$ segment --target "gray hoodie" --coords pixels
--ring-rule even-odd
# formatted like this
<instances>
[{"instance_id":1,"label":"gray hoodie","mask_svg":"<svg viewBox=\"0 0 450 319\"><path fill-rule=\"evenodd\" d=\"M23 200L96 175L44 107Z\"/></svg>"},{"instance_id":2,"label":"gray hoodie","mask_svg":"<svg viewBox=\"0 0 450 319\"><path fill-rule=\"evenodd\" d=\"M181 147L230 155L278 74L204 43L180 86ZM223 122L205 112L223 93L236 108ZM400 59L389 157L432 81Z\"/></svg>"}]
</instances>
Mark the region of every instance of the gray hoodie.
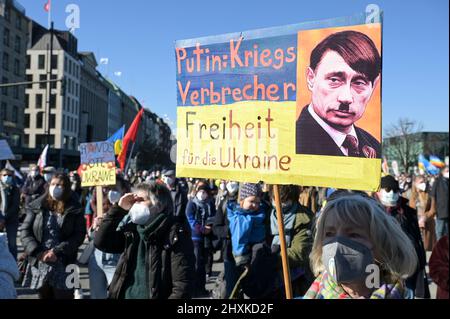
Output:
<instances>
[{"instance_id":1,"label":"gray hoodie","mask_svg":"<svg viewBox=\"0 0 450 319\"><path fill-rule=\"evenodd\" d=\"M0 234L0 299L13 299L17 298L17 293L13 282L19 278L19 273L17 265L13 257L10 253L7 245L6 238L5 234Z\"/></svg>"}]
</instances>

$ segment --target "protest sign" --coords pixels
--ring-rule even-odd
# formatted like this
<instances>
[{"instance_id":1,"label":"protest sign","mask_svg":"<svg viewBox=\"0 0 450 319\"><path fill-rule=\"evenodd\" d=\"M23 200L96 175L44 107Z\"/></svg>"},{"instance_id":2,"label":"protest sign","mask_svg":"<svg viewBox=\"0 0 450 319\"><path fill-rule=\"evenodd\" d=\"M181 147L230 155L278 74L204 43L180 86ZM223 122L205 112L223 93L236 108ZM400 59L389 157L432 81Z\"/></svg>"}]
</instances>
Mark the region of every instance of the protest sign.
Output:
<instances>
[{"instance_id":1,"label":"protest sign","mask_svg":"<svg viewBox=\"0 0 450 319\"><path fill-rule=\"evenodd\" d=\"M111 142L98 142L96 143L88 143L80 144L80 153L81 171L82 187L99 186L115 185L116 181L115 161L114 152L114 144Z\"/></svg>"},{"instance_id":2,"label":"protest sign","mask_svg":"<svg viewBox=\"0 0 450 319\"><path fill-rule=\"evenodd\" d=\"M270 184L292 184L374 191L378 190L381 174L381 61L382 29L381 22L366 24L365 14L351 18L331 20L194 39L177 41L175 51L176 65L178 114L177 149L177 176L213 178L250 182L263 181Z\"/></svg>"},{"instance_id":3,"label":"protest sign","mask_svg":"<svg viewBox=\"0 0 450 319\"><path fill-rule=\"evenodd\" d=\"M9 145L6 140L0 140L0 160L14 160L15 158L14 154L13 154L11 149Z\"/></svg>"}]
</instances>

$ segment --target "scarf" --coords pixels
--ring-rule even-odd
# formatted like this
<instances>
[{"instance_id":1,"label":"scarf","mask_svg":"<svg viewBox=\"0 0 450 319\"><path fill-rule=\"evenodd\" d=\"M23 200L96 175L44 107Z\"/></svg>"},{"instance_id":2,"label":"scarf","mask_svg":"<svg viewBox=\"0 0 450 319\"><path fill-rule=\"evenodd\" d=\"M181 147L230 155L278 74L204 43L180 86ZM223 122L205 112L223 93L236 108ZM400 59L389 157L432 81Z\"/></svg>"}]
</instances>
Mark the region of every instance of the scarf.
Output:
<instances>
[{"instance_id":1,"label":"scarf","mask_svg":"<svg viewBox=\"0 0 450 319\"><path fill-rule=\"evenodd\" d=\"M304 299L352 299L352 297L348 295L340 285L334 281L333 277L329 276L325 270L313 283L309 289L305 294ZM405 299L406 295L406 292L401 283L397 282L395 285L389 284L384 284L379 288L373 291L369 299Z\"/></svg>"},{"instance_id":2,"label":"scarf","mask_svg":"<svg viewBox=\"0 0 450 319\"><path fill-rule=\"evenodd\" d=\"M290 247L291 243L293 230L294 228L295 218L298 207L297 203L294 203L292 206L282 210L284 226L286 243L287 247ZM273 238L272 245L280 245L280 241L278 227L278 223L277 218L276 209L273 209L271 213L270 219L271 223L271 232L274 236Z\"/></svg>"}]
</instances>

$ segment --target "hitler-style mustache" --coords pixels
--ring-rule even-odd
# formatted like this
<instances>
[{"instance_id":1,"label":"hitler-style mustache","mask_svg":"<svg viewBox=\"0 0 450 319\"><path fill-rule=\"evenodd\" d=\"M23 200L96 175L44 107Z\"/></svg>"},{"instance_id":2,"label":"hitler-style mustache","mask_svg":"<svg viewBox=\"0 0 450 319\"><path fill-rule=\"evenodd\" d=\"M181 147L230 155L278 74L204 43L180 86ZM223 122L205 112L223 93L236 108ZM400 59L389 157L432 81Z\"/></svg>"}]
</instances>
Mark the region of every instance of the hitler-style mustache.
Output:
<instances>
[{"instance_id":1,"label":"hitler-style mustache","mask_svg":"<svg viewBox=\"0 0 450 319\"><path fill-rule=\"evenodd\" d=\"M351 112L350 109L350 104L345 103L341 103L338 107L337 109L330 109L328 112L338 111L351 114L354 114L354 112Z\"/></svg>"}]
</instances>

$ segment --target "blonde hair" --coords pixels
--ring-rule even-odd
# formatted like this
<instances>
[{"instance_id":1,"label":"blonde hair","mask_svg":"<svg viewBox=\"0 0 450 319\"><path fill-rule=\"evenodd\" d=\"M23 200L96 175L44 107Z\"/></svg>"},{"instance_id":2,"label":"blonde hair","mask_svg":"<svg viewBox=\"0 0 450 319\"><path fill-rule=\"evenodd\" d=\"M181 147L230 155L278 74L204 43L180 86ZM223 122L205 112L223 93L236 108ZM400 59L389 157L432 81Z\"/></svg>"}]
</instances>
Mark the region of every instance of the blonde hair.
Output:
<instances>
[{"instance_id":1,"label":"blonde hair","mask_svg":"<svg viewBox=\"0 0 450 319\"><path fill-rule=\"evenodd\" d=\"M324 237L324 226L328 217L332 214L338 223L358 225L367 231L369 240L373 245L373 253L375 260L381 269L382 279L389 283L393 283L403 278L408 277L416 271L418 262L418 258L414 248L409 238L403 231L398 221L386 213L381 205L371 198L360 195L354 194L337 198L327 203L317 222L315 237L310 257L311 266L316 276L325 269L322 263L322 245Z\"/></svg>"}]
</instances>

